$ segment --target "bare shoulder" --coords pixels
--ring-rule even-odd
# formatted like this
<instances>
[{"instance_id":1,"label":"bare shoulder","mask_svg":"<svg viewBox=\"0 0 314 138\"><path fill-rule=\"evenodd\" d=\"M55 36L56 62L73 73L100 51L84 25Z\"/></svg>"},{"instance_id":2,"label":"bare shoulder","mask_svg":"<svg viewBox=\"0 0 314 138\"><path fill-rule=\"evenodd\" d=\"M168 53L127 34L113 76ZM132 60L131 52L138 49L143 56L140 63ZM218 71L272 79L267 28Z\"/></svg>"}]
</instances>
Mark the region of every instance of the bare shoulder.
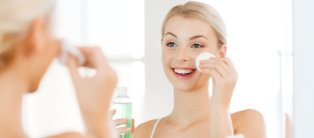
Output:
<instances>
[{"instance_id":1,"label":"bare shoulder","mask_svg":"<svg viewBox=\"0 0 314 138\"><path fill-rule=\"evenodd\" d=\"M265 128L264 119L262 114L256 110L252 109L248 109L246 110L240 111L232 114L231 116L235 134L237 134L241 133L247 138L264 138L266 137Z\"/></svg>"},{"instance_id":2,"label":"bare shoulder","mask_svg":"<svg viewBox=\"0 0 314 138\"><path fill-rule=\"evenodd\" d=\"M155 120L151 120L143 123L136 127L135 131L134 132L134 137L137 138L149 138L150 136L155 123L157 120L156 118Z\"/></svg>"}]
</instances>

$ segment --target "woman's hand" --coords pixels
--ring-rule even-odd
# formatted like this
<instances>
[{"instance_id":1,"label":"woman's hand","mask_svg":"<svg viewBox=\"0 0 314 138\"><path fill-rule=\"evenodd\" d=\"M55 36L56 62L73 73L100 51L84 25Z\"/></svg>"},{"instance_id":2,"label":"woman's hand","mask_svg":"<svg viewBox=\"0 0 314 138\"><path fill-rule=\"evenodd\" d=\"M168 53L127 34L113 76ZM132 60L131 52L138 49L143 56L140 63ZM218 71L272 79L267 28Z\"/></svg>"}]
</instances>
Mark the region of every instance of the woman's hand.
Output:
<instances>
[{"instance_id":1,"label":"woman's hand","mask_svg":"<svg viewBox=\"0 0 314 138\"><path fill-rule=\"evenodd\" d=\"M222 108L227 109L229 108L230 101L238 78L238 75L235 69L233 64L230 59L231 58L212 58L209 60L204 60L200 61L200 68L203 73L211 75L213 80L213 94L211 98L211 103L217 105Z\"/></svg>"},{"instance_id":2,"label":"woman's hand","mask_svg":"<svg viewBox=\"0 0 314 138\"><path fill-rule=\"evenodd\" d=\"M132 137L132 138L135 136L133 136L134 134L133 133L135 129L135 124L134 126L135 122L134 121L136 120L132 119L132 128L122 127L118 127L121 125L127 124L128 123L128 119L126 118L121 118L119 119L113 120L114 124L116 128L116 132L119 134L128 133L128 132L132 132ZM115 109L114 109L110 111L111 117L112 119L114 115L115 115L116 111Z\"/></svg>"},{"instance_id":3,"label":"woman's hand","mask_svg":"<svg viewBox=\"0 0 314 138\"><path fill-rule=\"evenodd\" d=\"M81 112L83 116L88 132L89 133L98 137L104 137L109 135L107 134L111 134L109 124L108 126L109 113L109 109L113 93L117 83L117 77L116 73L108 64L104 56L99 48L95 47L91 48L83 47L85 48L80 48L81 52L86 56L86 63L82 66L91 68L95 70L96 74L89 78L85 78L80 75L78 71L79 66L76 59L72 55L69 59L67 65L70 71L73 83L77 93L77 97Z\"/></svg>"},{"instance_id":4,"label":"woman's hand","mask_svg":"<svg viewBox=\"0 0 314 138\"><path fill-rule=\"evenodd\" d=\"M211 137L220 138L224 138L228 136L233 136L234 134L231 118L229 111L229 106L233 91L237 81L238 76L236 71L230 59L228 58L212 58L209 60L205 60L200 62L200 68L203 73L212 75L213 80L213 94L210 100L211 101L210 116L210 125L211 129L210 131Z\"/></svg>"}]
</instances>

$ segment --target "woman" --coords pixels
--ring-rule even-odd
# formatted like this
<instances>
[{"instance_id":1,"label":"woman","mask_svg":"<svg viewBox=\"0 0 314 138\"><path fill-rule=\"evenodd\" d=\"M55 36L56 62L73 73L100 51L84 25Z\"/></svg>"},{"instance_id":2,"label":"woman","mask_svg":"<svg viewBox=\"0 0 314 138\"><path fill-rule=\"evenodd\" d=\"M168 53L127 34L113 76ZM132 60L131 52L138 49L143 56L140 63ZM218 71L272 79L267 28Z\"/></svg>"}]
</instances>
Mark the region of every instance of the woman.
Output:
<instances>
[{"instance_id":1,"label":"woman","mask_svg":"<svg viewBox=\"0 0 314 138\"><path fill-rule=\"evenodd\" d=\"M135 129L135 138L191 138L199 137L224 138L242 133L246 138L261 138L265 137L263 116L258 112L254 110L246 110L231 114L229 112L230 102L234 88L236 84L238 76L231 60L226 57L227 46L226 39L226 32L224 24L218 13L211 7L205 4L197 2L189 2L183 5L177 5L170 10L165 18L162 27L162 38L161 42L162 46L162 61L164 70L167 77L173 86L174 92L174 106L171 114L162 118L149 121L142 124ZM212 58L200 62L201 73L195 68L195 59L201 52L208 52L214 54L216 58ZM213 81L212 97L209 96L208 86L210 77Z\"/></svg>"},{"instance_id":2,"label":"woman","mask_svg":"<svg viewBox=\"0 0 314 138\"><path fill-rule=\"evenodd\" d=\"M21 120L21 107L23 94L27 93L36 92L40 81L52 60L60 54L60 43L52 34L50 26L50 16L53 10L54 5L54 0L1 0L0 3L0 138L22 138L27 136L23 130ZM73 82L77 93L77 97L81 112L86 126L87 132L83 134L72 132L65 133L60 135L52 136L56 138L67 137L72 137L76 138L83 137L113 137L109 128L108 121L109 116L108 111L110 105L112 94L117 82L117 77L115 71L108 65L106 60L99 48L81 48L82 53L85 55L86 59L84 66L92 68L97 71L96 75L91 78L86 79L81 77L78 72L78 66L77 61L74 57L70 57L67 65L70 71Z\"/></svg>"}]
</instances>

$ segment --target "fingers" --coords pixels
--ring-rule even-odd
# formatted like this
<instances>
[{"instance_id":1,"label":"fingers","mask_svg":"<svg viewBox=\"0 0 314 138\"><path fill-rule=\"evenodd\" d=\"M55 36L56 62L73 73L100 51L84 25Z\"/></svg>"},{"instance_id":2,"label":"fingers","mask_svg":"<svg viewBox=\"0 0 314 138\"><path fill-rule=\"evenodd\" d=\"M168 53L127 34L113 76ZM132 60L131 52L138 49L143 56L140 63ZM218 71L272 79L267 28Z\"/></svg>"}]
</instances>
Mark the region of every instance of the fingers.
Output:
<instances>
[{"instance_id":1,"label":"fingers","mask_svg":"<svg viewBox=\"0 0 314 138\"><path fill-rule=\"evenodd\" d=\"M118 133L120 134L130 132L132 131L132 128L122 127L118 128L117 129Z\"/></svg>"},{"instance_id":2,"label":"fingers","mask_svg":"<svg viewBox=\"0 0 314 138\"><path fill-rule=\"evenodd\" d=\"M200 69L201 69L203 73L210 74L214 77L219 77L223 78L233 76L237 76L237 73L232 62L231 62L230 58L213 58L209 60L202 60L200 63Z\"/></svg>"},{"instance_id":3,"label":"fingers","mask_svg":"<svg viewBox=\"0 0 314 138\"><path fill-rule=\"evenodd\" d=\"M230 58L226 58L225 63L226 61L227 65L232 69L230 70L234 72L231 73L236 74L237 74L236 70L233 63L232 62Z\"/></svg>"},{"instance_id":4,"label":"fingers","mask_svg":"<svg viewBox=\"0 0 314 138\"><path fill-rule=\"evenodd\" d=\"M98 47L81 47L79 48L81 52L85 55L86 59L86 61L84 65L86 67L88 67L96 69L102 68L107 65L106 64L107 62L105 57L101 51L102 50Z\"/></svg>"},{"instance_id":5,"label":"fingers","mask_svg":"<svg viewBox=\"0 0 314 138\"><path fill-rule=\"evenodd\" d=\"M211 75L215 81L216 78L217 79L221 79L222 77L221 73L219 73L217 69L213 68L203 68L205 69L201 69L203 73L207 74L211 74Z\"/></svg>"},{"instance_id":6,"label":"fingers","mask_svg":"<svg viewBox=\"0 0 314 138\"><path fill-rule=\"evenodd\" d=\"M224 59L220 59L212 58L214 59L206 60L202 60L200 63L200 68L204 74L205 73L208 72L209 69L215 69L221 77L225 77L230 74L229 68L228 68L226 64L223 60ZM206 70L205 72L203 71Z\"/></svg>"},{"instance_id":7,"label":"fingers","mask_svg":"<svg viewBox=\"0 0 314 138\"><path fill-rule=\"evenodd\" d=\"M80 76L78 70L78 62L76 58L72 56L69 56L67 63L67 65L69 69L72 79L72 80L76 82L78 79L79 81Z\"/></svg>"},{"instance_id":8,"label":"fingers","mask_svg":"<svg viewBox=\"0 0 314 138\"><path fill-rule=\"evenodd\" d=\"M112 68L111 68L107 62L107 61L102 51L99 47L79 47L79 49L83 55L84 55L86 60L85 61L84 65L82 65L82 66L90 68L95 69L97 74L99 74L96 76L100 76L109 75L115 77L115 73ZM79 77L78 74L78 73L72 75L75 75L75 78ZM73 68L72 67L71 71L76 71ZM78 68L78 65L75 65L76 68ZM72 64L71 64L72 65L71 67L75 66ZM78 64L77 62L76 64ZM72 72L74 73L76 72ZM76 70L77 72L77 69Z\"/></svg>"},{"instance_id":9,"label":"fingers","mask_svg":"<svg viewBox=\"0 0 314 138\"><path fill-rule=\"evenodd\" d=\"M101 72L104 68L104 67L108 66L106 62L106 58L105 57L102 53L100 48L98 47L79 47L79 49L85 57L86 59L86 61L83 66L95 69ZM73 78L73 80L75 80L79 78L78 67L79 67L78 62L76 58L70 55L69 56L67 63L68 68L69 67L71 75Z\"/></svg>"},{"instance_id":10,"label":"fingers","mask_svg":"<svg viewBox=\"0 0 314 138\"><path fill-rule=\"evenodd\" d=\"M200 65L200 70L201 68L202 72L206 73L202 70L210 69L214 69L218 72L221 77L224 77L230 74L228 73L226 67L224 65L223 66L221 62L214 63L210 63L213 61L209 61L207 62L209 63Z\"/></svg>"},{"instance_id":11,"label":"fingers","mask_svg":"<svg viewBox=\"0 0 314 138\"><path fill-rule=\"evenodd\" d=\"M131 138L132 138L136 137L134 136L135 126L135 119L132 119L132 134Z\"/></svg>"},{"instance_id":12,"label":"fingers","mask_svg":"<svg viewBox=\"0 0 314 138\"><path fill-rule=\"evenodd\" d=\"M117 131L120 133L118 134L130 132L134 132L135 128L135 121L136 120L132 119L132 127L131 128L123 127L117 128ZM117 127L121 125L126 124L128 123L128 119L116 119L118 120L114 120L115 126Z\"/></svg>"},{"instance_id":13,"label":"fingers","mask_svg":"<svg viewBox=\"0 0 314 138\"><path fill-rule=\"evenodd\" d=\"M116 126L118 126L128 123L128 119L124 118L122 119L118 119L114 120L115 127Z\"/></svg>"},{"instance_id":14,"label":"fingers","mask_svg":"<svg viewBox=\"0 0 314 138\"><path fill-rule=\"evenodd\" d=\"M113 118L114 114L115 116L116 110L117 109L113 109L109 111L111 112L109 113L111 117L112 118Z\"/></svg>"},{"instance_id":15,"label":"fingers","mask_svg":"<svg viewBox=\"0 0 314 138\"><path fill-rule=\"evenodd\" d=\"M135 119L132 119L132 132L134 132L135 128Z\"/></svg>"}]
</instances>

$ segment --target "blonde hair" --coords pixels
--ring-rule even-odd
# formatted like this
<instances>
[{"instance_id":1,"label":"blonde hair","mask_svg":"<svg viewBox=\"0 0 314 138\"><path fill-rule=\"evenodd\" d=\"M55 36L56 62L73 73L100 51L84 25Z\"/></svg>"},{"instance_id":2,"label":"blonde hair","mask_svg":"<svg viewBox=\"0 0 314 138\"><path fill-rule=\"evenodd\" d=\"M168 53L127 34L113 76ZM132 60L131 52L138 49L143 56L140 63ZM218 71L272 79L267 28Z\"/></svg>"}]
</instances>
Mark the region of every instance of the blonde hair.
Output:
<instances>
[{"instance_id":1,"label":"blonde hair","mask_svg":"<svg viewBox=\"0 0 314 138\"><path fill-rule=\"evenodd\" d=\"M23 38L25 34L28 30L32 21L38 17L42 17L48 21L53 10L55 5L55 0L0 0L0 69L10 62L13 58L14 48Z\"/></svg>"},{"instance_id":2,"label":"blonde hair","mask_svg":"<svg viewBox=\"0 0 314 138\"><path fill-rule=\"evenodd\" d=\"M227 43L226 40L226 28L222 18L221 17L217 11L212 7L206 4L199 2L189 1L191 2L188 2L183 5L179 5L175 6L169 11L164 20L162 26L162 32L161 30L162 39L165 32L165 27L169 19L177 15L180 15L186 17L196 18L206 22L207 23L214 29L216 36L217 37L219 46L220 46Z\"/></svg>"}]
</instances>

